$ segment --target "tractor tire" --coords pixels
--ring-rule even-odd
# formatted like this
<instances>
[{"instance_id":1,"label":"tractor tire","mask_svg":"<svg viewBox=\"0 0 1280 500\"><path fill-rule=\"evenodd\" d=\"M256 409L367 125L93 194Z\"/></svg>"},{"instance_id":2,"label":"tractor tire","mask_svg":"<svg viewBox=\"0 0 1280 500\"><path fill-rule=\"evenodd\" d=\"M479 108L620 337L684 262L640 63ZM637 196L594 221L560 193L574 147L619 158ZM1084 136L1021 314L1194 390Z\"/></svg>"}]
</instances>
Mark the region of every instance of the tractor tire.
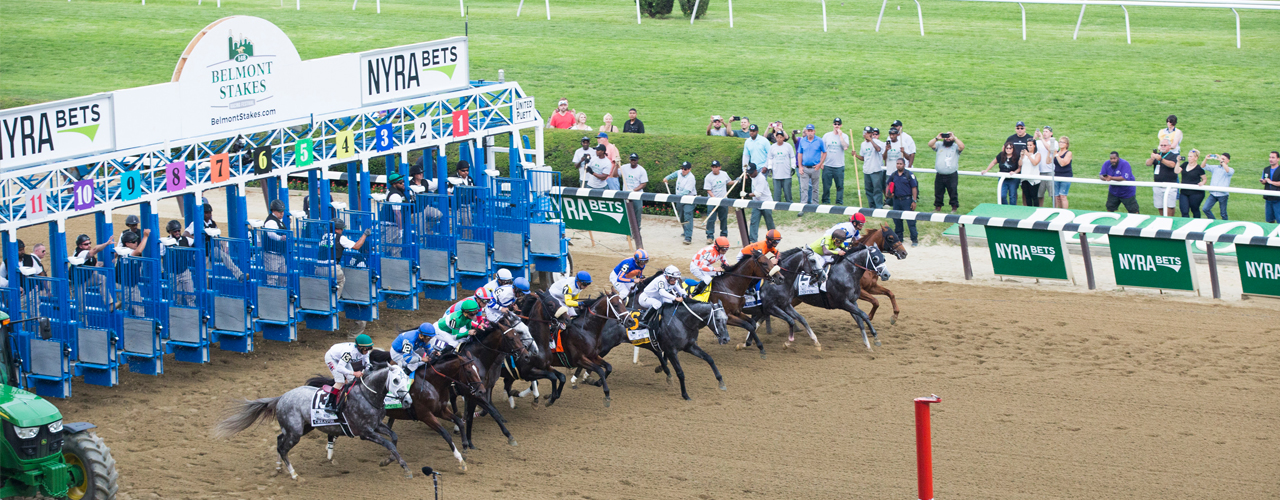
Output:
<instances>
[{"instance_id":1,"label":"tractor tire","mask_svg":"<svg viewBox=\"0 0 1280 500\"><path fill-rule=\"evenodd\" d=\"M93 431L83 431L64 437L63 456L69 466L79 468L84 479L81 483L70 485L67 498L74 500L115 500L119 487L116 463L105 443Z\"/></svg>"}]
</instances>

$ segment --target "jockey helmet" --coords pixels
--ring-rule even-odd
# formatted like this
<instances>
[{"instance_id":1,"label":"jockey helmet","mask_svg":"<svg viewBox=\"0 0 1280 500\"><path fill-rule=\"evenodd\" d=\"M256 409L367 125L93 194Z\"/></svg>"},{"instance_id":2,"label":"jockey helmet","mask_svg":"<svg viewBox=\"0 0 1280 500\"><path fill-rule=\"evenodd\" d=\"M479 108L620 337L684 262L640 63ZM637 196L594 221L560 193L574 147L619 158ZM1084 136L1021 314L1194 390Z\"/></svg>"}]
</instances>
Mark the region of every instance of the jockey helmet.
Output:
<instances>
[{"instance_id":1,"label":"jockey helmet","mask_svg":"<svg viewBox=\"0 0 1280 500\"><path fill-rule=\"evenodd\" d=\"M339 217L335 217L332 221L334 231L341 230L346 230L346 223L343 219Z\"/></svg>"},{"instance_id":2,"label":"jockey helmet","mask_svg":"<svg viewBox=\"0 0 1280 500\"><path fill-rule=\"evenodd\" d=\"M355 339L355 343L357 347L373 347L373 342L370 336L366 334L359 334Z\"/></svg>"},{"instance_id":3,"label":"jockey helmet","mask_svg":"<svg viewBox=\"0 0 1280 500\"><path fill-rule=\"evenodd\" d=\"M464 313L474 313L479 310L480 307L476 301L472 299L468 299L463 301L460 307L460 311Z\"/></svg>"},{"instance_id":4,"label":"jockey helmet","mask_svg":"<svg viewBox=\"0 0 1280 500\"><path fill-rule=\"evenodd\" d=\"M269 206L269 212L284 212L285 208L283 201L276 199L277 200L272 200Z\"/></svg>"},{"instance_id":5,"label":"jockey helmet","mask_svg":"<svg viewBox=\"0 0 1280 500\"><path fill-rule=\"evenodd\" d=\"M634 255L634 260L638 263L647 263L649 259L648 255L646 251L642 249L637 249Z\"/></svg>"},{"instance_id":6,"label":"jockey helmet","mask_svg":"<svg viewBox=\"0 0 1280 500\"><path fill-rule=\"evenodd\" d=\"M782 239L782 235L780 231L776 229L770 229L766 234L766 241L776 243Z\"/></svg>"},{"instance_id":7,"label":"jockey helmet","mask_svg":"<svg viewBox=\"0 0 1280 500\"><path fill-rule=\"evenodd\" d=\"M832 239L838 241L842 241L848 239L848 234L847 230L843 228L840 228L835 230L832 234Z\"/></svg>"},{"instance_id":8,"label":"jockey helmet","mask_svg":"<svg viewBox=\"0 0 1280 500\"><path fill-rule=\"evenodd\" d=\"M859 213L854 213L850 218L850 223L860 224L866 222L866 218L863 214Z\"/></svg>"},{"instance_id":9,"label":"jockey helmet","mask_svg":"<svg viewBox=\"0 0 1280 500\"><path fill-rule=\"evenodd\" d=\"M122 235L120 240L122 244L139 243L141 239L136 232L132 231L125 231Z\"/></svg>"},{"instance_id":10,"label":"jockey helmet","mask_svg":"<svg viewBox=\"0 0 1280 500\"><path fill-rule=\"evenodd\" d=\"M170 220L166 226L166 232L169 233L178 232L182 230L181 222L177 220Z\"/></svg>"},{"instance_id":11,"label":"jockey helmet","mask_svg":"<svg viewBox=\"0 0 1280 500\"><path fill-rule=\"evenodd\" d=\"M681 278L681 273L678 268L674 265L670 265L665 268L664 272L664 276L668 277Z\"/></svg>"},{"instance_id":12,"label":"jockey helmet","mask_svg":"<svg viewBox=\"0 0 1280 500\"><path fill-rule=\"evenodd\" d=\"M726 251L730 247L730 242L728 238L723 236L715 238L714 243L717 248L722 249L721 252Z\"/></svg>"},{"instance_id":13,"label":"jockey helmet","mask_svg":"<svg viewBox=\"0 0 1280 500\"><path fill-rule=\"evenodd\" d=\"M487 302L493 299L492 294L487 288L482 287L477 289L473 295L474 299Z\"/></svg>"},{"instance_id":14,"label":"jockey helmet","mask_svg":"<svg viewBox=\"0 0 1280 500\"><path fill-rule=\"evenodd\" d=\"M426 322L421 324L418 328L418 332L419 336L434 336L436 332L433 324L429 322Z\"/></svg>"},{"instance_id":15,"label":"jockey helmet","mask_svg":"<svg viewBox=\"0 0 1280 500\"><path fill-rule=\"evenodd\" d=\"M518 277L513 282L513 286L515 289L525 293L528 293L530 289L528 280L523 277Z\"/></svg>"},{"instance_id":16,"label":"jockey helmet","mask_svg":"<svg viewBox=\"0 0 1280 500\"><path fill-rule=\"evenodd\" d=\"M503 268L498 270L496 278L500 284L510 284L513 279L512 273L507 269Z\"/></svg>"},{"instance_id":17,"label":"jockey helmet","mask_svg":"<svg viewBox=\"0 0 1280 500\"><path fill-rule=\"evenodd\" d=\"M82 244L91 242L90 237L86 234L82 234L77 237L76 242L76 247Z\"/></svg>"},{"instance_id":18,"label":"jockey helmet","mask_svg":"<svg viewBox=\"0 0 1280 500\"><path fill-rule=\"evenodd\" d=\"M592 283L592 279L590 275L587 271L579 271L576 275L576 280L581 283L588 284Z\"/></svg>"}]
</instances>

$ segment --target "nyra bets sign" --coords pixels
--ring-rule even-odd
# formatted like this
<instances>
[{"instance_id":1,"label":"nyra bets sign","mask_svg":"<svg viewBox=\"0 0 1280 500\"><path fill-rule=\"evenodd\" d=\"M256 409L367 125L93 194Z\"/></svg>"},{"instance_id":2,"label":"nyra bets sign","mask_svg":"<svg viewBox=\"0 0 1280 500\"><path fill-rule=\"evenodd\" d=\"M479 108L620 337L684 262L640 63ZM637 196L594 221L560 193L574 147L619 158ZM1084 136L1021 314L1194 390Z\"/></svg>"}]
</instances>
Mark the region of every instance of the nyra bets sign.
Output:
<instances>
[{"instance_id":1,"label":"nyra bets sign","mask_svg":"<svg viewBox=\"0 0 1280 500\"><path fill-rule=\"evenodd\" d=\"M0 111L0 170L61 158L84 155L114 149L113 109L111 96L106 94L90 96Z\"/></svg>"},{"instance_id":2,"label":"nyra bets sign","mask_svg":"<svg viewBox=\"0 0 1280 500\"><path fill-rule=\"evenodd\" d=\"M440 93L469 87L469 56L466 36L365 52L360 54L359 67L362 106L393 100Z\"/></svg>"},{"instance_id":3,"label":"nyra bets sign","mask_svg":"<svg viewBox=\"0 0 1280 500\"><path fill-rule=\"evenodd\" d=\"M299 97L289 91L297 86L293 72L300 62L299 55L286 34L273 24L263 19L247 16L232 16L216 21L205 28L189 43L172 77L180 86L182 109L178 110L185 138L261 125L294 118L302 114Z\"/></svg>"}]
</instances>

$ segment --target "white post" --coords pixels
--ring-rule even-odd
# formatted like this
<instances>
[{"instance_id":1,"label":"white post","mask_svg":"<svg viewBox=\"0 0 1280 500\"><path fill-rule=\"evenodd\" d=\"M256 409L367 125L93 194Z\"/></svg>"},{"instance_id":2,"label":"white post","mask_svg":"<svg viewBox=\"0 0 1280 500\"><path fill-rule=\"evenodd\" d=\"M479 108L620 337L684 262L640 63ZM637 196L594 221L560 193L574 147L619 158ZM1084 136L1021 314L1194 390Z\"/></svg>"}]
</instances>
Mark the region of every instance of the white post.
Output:
<instances>
[{"instance_id":1,"label":"white post","mask_svg":"<svg viewBox=\"0 0 1280 500\"><path fill-rule=\"evenodd\" d=\"M1131 45L1131 37L1130 26L1129 13L1127 12L1127 8L1123 5L1121 5L1122 9L1124 10L1126 26L1126 33L1127 43Z\"/></svg>"},{"instance_id":2,"label":"white post","mask_svg":"<svg viewBox=\"0 0 1280 500\"><path fill-rule=\"evenodd\" d=\"M1078 36L1078 32L1082 21L1085 10L1086 4L1082 3L1081 9L1075 30L1073 34L1073 40L1076 40Z\"/></svg>"},{"instance_id":3,"label":"white post","mask_svg":"<svg viewBox=\"0 0 1280 500\"><path fill-rule=\"evenodd\" d=\"M822 2L823 28L824 32L828 32L827 25L827 14L825 0L822 0Z\"/></svg>"},{"instance_id":4,"label":"white post","mask_svg":"<svg viewBox=\"0 0 1280 500\"><path fill-rule=\"evenodd\" d=\"M915 0L918 10L918 15L920 31L922 37L924 36L923 21L922 8L919 2L919 0Z\"/></svg>"},{"instance_id":5,"label":"white post","mask_svg":"<svg viewBox=\"0 0 1280 500\"><path fill-rule=\"evenodd\" d=\"M1024 42L1026 39L1026 19L1025 8L1021 2L1019 5L1021 10L1022 24L1022 38Z\"/></svg>"},{"instance_id":6,"label":"white post","mask_svg":"<svg viewBox=\"0 0 1280 500\"><path fill-rule=\"evenodd\" d=\"M523 6L524 0L521 0L518 6L517 13L517 17L519 17Z\"/></svg>"},{"instance_id":7,"label":"white post","mask_svg":"<svg viewBox=\"0 0 1280 500\"><path fill-rule=\"evenodd\" d=\"M690 24L692 25L694 20L695 20L697 11L699 6L700 0L695 0L695 4L693 10L691 14Z\"/></svg>"},{"instance_id":8,"label":"white post","mask_svg":"<svg viewBox=\"0 0 1280 500\"><path fill-rule=\"evenodd\" d=\"M880 27L883 16L884 11L887 4L887 0L882 1L882 7L880 11L879 18L878 16L875 32L879 32Z\"/></svg>"},{"instance_id":9,"label":"white post","mask_svg":"<svg viewBox=\"0 0 1280 500\"><path fill-rule=\"evenodd\" d=\"M1232 8L1233 14L1234 12L1236 18L1237 38L1237 49L1241 48L1241 38L1240 19L1239 15L1235 8Z\"/></svg>"},{"instance_id":10,"label":"white post","mask_svg":"<svg viewBox=\"0 0 1280 500\"><path fill-rule=\"evenodd\" d=\"M633 364L638 364L638 360L639 354L640 351L638 347L633 347Z\"/></svg>"},{"instance_id":11,"label":"white post","mask_svg":"<svg viewBox=\"0 0 1280 500\"><path fill-rule=\"evenodd\" d=\"M548 21L551 19L550 8L549 0L546 0L545 3L546 13L546 17Z\"/></svg>"},{"instance_id":12,"label":"white post","mask_svg":"<svg viewBox=\"0 0 1280 500\"><path fill-rule=\"evenodd\" d=\"M358 3L358 0L353 0L352 11L356 10L356 7Z\"/></svg>"},{"instance_id":13,"label":"white post","mask_svg":"<svg viewBox=\"0 0 1280 500\"><path fill-rule=\"evenodd\" d=\"M465 9L464 0L460 0L460 17L466 17Z\"/></svg>"},{"instance_id":14,"label":"white post","mask_svg":"<svg viewBox=\"0 0 1280 500\"><path fill-rule=\"evenodd\" d=\"M640 0L636 0L637 25L641 25L641 9L639 1Z\"/></svg>"},{"instance_id":15,"label":"white post","mask_svg":"<svg viewBox=\"0 0 1280 500\"><path fill-rule=\"evenodd\" d=\"M733 23L733 11L732 0L728 0L729 16L729 20L730 28L733 28L734 24Z\"/></svg>"},{"instance_id":16,"label":"white post","mask_svg":"<svg viewBox=\"0 0 1280 500\"><path fill-rule=\"evenodd\" d=\"M300 11L300 0L296 0L296 10Z\"/></svg>"}]
</instances>

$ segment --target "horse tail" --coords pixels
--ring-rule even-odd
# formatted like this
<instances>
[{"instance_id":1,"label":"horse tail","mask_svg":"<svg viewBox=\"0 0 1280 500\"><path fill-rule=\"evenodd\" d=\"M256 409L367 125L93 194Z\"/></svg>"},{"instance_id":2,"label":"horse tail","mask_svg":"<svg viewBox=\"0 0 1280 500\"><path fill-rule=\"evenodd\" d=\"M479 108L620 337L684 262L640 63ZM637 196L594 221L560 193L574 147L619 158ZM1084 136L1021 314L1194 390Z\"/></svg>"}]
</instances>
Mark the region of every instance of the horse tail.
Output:
<instances>
[{"instance_id":1,"label":"horse tail","mask_svg":"<svg viewBox=\"0 0 1280 500\"><path fill-rule=\"evenodd\" d=\"M306 380L305 385L311 387L320 388L325 385L329 385L331 386L335 384L335 380L329 377L318 374Z\"/></svg>"},{"instance_id":2,"label":"horse tail","mask_svg":"<svg viewBox=\"0 0 1280 500\"><path fill-rule=\"evenodd\" d=\"M228 438L256 424L267 420L275 414L279 397L252 400L242 400L236 403L237 408L233 407L227 417L215 425L213 432L214 438Z\"/></svg>"}]
</instances>

